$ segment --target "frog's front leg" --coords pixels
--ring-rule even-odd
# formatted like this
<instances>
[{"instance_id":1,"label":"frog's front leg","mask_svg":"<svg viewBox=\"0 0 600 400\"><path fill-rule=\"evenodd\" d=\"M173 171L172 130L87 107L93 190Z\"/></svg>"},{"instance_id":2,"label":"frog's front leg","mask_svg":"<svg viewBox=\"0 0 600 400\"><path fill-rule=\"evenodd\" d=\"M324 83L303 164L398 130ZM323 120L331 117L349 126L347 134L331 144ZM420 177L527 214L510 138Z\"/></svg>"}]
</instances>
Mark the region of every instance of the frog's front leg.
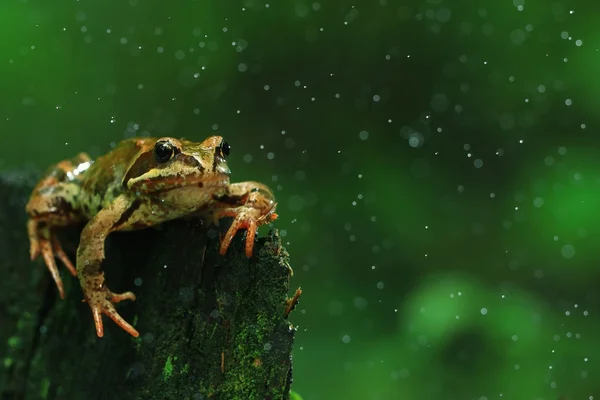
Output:
<instances>
[{"instance_id":1,"label":"frog's front leg","mask_svg":"<svg viewBox=\"0 0 600 400\"><path fill-rule=\"evenodd\" d=\"M251 257L253 249L255 235L257 230L260 225L267 224L273 221L278 217L275 211L276 203L273 195L271 191L266 185L256 182L241 182L230 185L226 194L218 198L215 210L215 221L223 217L234 217L233 222L224 237L221 243L220 250L221 255L225 254L233 239L238 230L243 229L247 229L245 252L247 257Z\"/></svg>"},{"instance_id":2,"label":"frog's front leg","mask_svg":"<svg viewBox=\"0 0 600 400\"><path fill-rule=\"evenodd\" d=\"M77 252L77 272L84 295L85 300L91 308L98 337L102 337L104 333L102 319L102 314L109 316L114 322L134 337L140 336L138 332L118 314L113 304L127 299L135 301L135 296L131 291L120 294L112 293L104 283L104 274L101 267L101 263L105 255L104 247L106 237L117 228L122 221L122 217L126 215L133 203L125 196L119 196L107 207L98 212L86 225L81 234L80 242Z\"/></svg>"}]
</instances>

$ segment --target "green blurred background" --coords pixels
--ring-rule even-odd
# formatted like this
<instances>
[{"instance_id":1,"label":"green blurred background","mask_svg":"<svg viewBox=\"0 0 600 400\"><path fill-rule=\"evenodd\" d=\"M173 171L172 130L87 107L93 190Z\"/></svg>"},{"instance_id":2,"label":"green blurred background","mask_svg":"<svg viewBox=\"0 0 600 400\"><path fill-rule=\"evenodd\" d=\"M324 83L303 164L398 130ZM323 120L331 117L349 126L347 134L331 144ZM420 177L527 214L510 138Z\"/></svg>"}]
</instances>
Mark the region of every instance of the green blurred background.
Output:
<instances>
[{"instance_id":1,"label":"green blurred background","mask_svg":"<svg viewBox=\"0 0 600 400\"><path fill-rule=\"evenodd\" d=\"M294 360L294 389L306 399L560 399L600 399L600 300L596 262L600 257L600 184L598 118L600 6L588 1L497 0L484 2L436 0L303 1L186 1L132 0L77 1L5 0L0 7L0 133L1 141L0 170L32 165L39 169L84 150L97 157L125 137L173 135L199 141L218 130L233 147L229 163L234 181L260 180L275 188L281 218L277 222L292 257L293 283L305 292L292 319L298 329Z\"/></svg>"}]
</instances>

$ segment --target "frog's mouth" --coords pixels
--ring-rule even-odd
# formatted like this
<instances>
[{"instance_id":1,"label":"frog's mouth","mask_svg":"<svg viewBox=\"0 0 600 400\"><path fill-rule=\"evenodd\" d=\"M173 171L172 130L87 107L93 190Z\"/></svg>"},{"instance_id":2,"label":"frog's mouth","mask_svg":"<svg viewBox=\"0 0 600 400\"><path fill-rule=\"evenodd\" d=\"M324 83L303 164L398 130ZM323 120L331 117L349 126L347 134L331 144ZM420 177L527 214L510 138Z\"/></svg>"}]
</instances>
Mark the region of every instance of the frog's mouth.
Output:
<instances>
[{"instance_id":1,"label":"frog's mouth","mask_svg":"<svg viewBox=\"0 0 600 400\"><path fill-rule=\"evenodd\" d=\"M131 181L127 184L131 189L139 191L143 193L153 193L168 192L176 189L185 187L212 188L227 186L229 183L229 174L221 171L207 174L200 171L193 174L180 174L158 175L150 177L142 177Z\"/></svg>"},{"instance_id":2,"label":"frog's mouth","mask_svg":"<svg viewBox=\"0 0 600 400\"><path fill-rule=\"evenodd\" d=\"M147 187L150 192L164 192L185 187L212 188L226 186L229 184L229 174L213 174L209 176L199 176L173 177L154 183L155 184L150 183Z\"/></svg>"}]
</instances>

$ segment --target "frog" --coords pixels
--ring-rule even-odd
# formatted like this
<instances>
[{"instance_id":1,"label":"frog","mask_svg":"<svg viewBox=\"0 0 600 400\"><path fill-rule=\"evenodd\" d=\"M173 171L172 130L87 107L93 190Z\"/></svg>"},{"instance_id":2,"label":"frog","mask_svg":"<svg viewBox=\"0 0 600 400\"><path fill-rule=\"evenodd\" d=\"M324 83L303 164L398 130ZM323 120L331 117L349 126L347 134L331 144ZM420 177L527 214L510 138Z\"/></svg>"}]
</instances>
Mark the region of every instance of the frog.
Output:
<instances>
[{"instance_id":1,"label":"frog","mask_svg":"<svg viewBox=\"0 0 600 400\"><path fill-rule=\"evenodd\" d=\"M165 222L181 218L197 218L218 225L220 219L229 217L233 220L220 242L219 253L224 257L238 231L246 230L244 251L247 258L252 257L258 227L270 223L277 218L275 196L267 185L253 181L230 183L231 170L226 163L232 147L220 136L211 136L200 143L172 137L137 137L126 139L114 145L110 151L94 160L84 152L51 166L35 186L25 207L28 216L27 229L30 245L29 253L32 261L41 256L56 286L61 299L65 298L64 286L57 265L57 259L63 264L71 275L78 278L85 299L91 310L97 336L104 337L103 314L135 338L140 333L118 313L115 304L125 300L136 301L134 292L113 293L106 283L102 266L105 256L105 241L110 234L117 231L131 231L160 226ZM57 234L61 228L83 224L79 239L74 266L63 248Z\"/></svg>"}]
</instances>

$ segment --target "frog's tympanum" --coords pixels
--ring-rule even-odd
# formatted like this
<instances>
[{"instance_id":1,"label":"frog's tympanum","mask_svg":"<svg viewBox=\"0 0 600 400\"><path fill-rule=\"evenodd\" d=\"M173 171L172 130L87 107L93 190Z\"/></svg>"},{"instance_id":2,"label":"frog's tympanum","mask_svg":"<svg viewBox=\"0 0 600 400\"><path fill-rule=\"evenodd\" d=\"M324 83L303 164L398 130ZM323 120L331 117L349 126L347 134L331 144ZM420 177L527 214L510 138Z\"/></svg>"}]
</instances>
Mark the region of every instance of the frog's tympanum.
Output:
<instances>
[{"instance_id":1,"label":"frog's tympanum","mask_svg":"<svg viewBox=\"0 0 600 400\"><path fill-rule=\"evenodd\" d=\"M135 138L122 141L110 152L94 161L83 153L52 166L34 189L26 208L29 218L27 227L30 241L30 253L32 260L41 254L58 288L60 296L64 298L63 284L56 265L55 256L63 263L73 276L78 276L85 300L91 308L98 337L103 337L102 313L106 315L132 336L137 337L140 333L119 315L113 304L125 300L136 300L133 292L113 293L105 283L102 264L105 254L104 247L106 238L111 232L141 229L186 216L198 216L216 224L221 217L233 217L233 222L221 242L220 253L225 254L238 229L247 229L245 252L251 258L256 231L259 226L277 219L273 194L267 186L256 182L230 183L230 171L226 161L231 148L220 136L213 136L200 143L172 138ZM56 228L85 222L77 251L75 268L65 253L55 234Z\"/></svg>"}]
</instances>

